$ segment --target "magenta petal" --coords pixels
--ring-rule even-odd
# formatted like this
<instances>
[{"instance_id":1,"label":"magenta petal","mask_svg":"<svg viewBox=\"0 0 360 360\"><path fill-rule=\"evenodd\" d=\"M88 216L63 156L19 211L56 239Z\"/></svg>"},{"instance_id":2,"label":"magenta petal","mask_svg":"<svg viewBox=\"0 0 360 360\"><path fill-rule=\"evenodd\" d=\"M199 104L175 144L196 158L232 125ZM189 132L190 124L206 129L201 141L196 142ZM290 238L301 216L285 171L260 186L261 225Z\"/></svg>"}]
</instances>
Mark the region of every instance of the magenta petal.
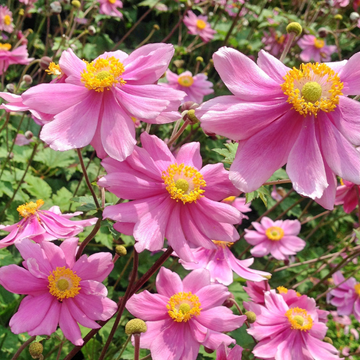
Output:
<instances>
[{"instance_id":1,"label":"magenta petal","mask_svg":"<svg viewBox=\"0 0 360 360\"><path fill-rule=\"evenodd\" d=\"M49 261L52 268L52 269L56 269L56 267L61 267L66 266L66 263L65 256L61 248L50 242L42 242L40 245L43 250L44 250L45 254L45 255Z\"/></svg>"},{"instance_id":2,"label":"magenta petal","mask_svg":"<svg viewBox=\"0 0 360 360\"><path fill-rule=\"evenodd\" d=\"M75 320L72 316L67 306L67 302L65 300L62 304L61 309L59 321L59 325L65 337L69 340L75 345L77 346L81 346L83 344L83 340L81 336L80 328Z\"/></svg>"},{"instance_id":3,"label":"magenta petal","mask_svg":"<svg viewBox=\"0 0 360 360\"><path fill-rule=\"evenodd\" d=\"M346 62L339 72L340 79L344 84L343 93L346 95L356 95L360 94L360 53L356 53Z\"/></svg>"},{"instance_id":4,"label":"magenta petal","mask_svg":"<svg viewBox=\"0 0 360 360\"><path fill-rule=\"evenodd\" d=\"M159 294L160 294L169 298L175 294L184 291L182 282L178 274L167 269L163 267L161 267L156 279L156 288Z\"/></svg>"},{"instance_id":5,"label":"magenta petal","mask_svg":"<svg viewBox=\"0 0 360 360\"><path fill-rule=\"evenodd\" d=\"M189 166L194 167L198 170L200 170L202 166L202 159L200 153L200 143L196 142L191 142L193 143L188 143L182 146L181 147L176 155L176 162L179 164L185 163L184 164Z\"/></svg>"},{"instance_id":6,"label":"magenta petal","mask_svg":"<svg viewBox=\"0 0 360 360\"><path fill-rule=\"evenodd\" d=\"M201 307L203 310L212 309L210 308L221 306L224 302L230 295L228 288L220 284L211 284L201 288L196 291L196 295L198 296L201 303Z\"/></svg>"},{"instance_id":7,"label":"magenta petal","mask_svg":"<svg viewBox=\"0 0 360 360\"><path fill-rule=\"evenodd\" d=\"M210 273L208 270L204 269L199 269L193 271L186 276L183 280L183 291L186 292L191 292L195 294L201 289L206 286L210 285Z\"/></svg>"},{"instance_id":8,"label":"magenta petal","mask_svg":"<svg viewBox=\"0 0 360 360\"><path fill-rule=\"evenodd\" d=\"M63 301L64 304L65 302L68 309L68 310L75 321L85 327L93 329L97 329L101 327L99 324L87 317L83 311L79 308L77 306L73 300L71 299L67 299Z\"/></svg>"},{"instance_id":9,"label":"magenta petal","mask_svg":"<svg viewBox=\"0 0 360 360\"><path fill-rule=\"evenodd\" d=\"M284 77L287 73L291 69L284 65L281 61L270 54L263 50L260 50L258 57L257 63L260 68L276 81L280 83L284 83Z\"/></svg>"},{"instance_id":10,"label":"magenta petal","mask_svg":"<svg viewBox=\"0 0 360 360\"><path fill-rule=\"evenodd\" d=\"M86 67L86 63L77 57L71 48L63 51L59 60L59 64L62 72L66 74L67 78L67 82L78 85L85 86L81 82L81 74Z\"/></svg>"},{"instance_id":11,"label":"magenta petal","mask_svg":"<svg viewBox=\"0 0 360 360\"><path fill-rule=\"evenodd\" d=\"M75 262L75 258L77 250L78 242L78 238L70 238L60 243L60 248L63 252L65 257L67 266L70 268L74 267Z\"/></svg>"}]
</instances>

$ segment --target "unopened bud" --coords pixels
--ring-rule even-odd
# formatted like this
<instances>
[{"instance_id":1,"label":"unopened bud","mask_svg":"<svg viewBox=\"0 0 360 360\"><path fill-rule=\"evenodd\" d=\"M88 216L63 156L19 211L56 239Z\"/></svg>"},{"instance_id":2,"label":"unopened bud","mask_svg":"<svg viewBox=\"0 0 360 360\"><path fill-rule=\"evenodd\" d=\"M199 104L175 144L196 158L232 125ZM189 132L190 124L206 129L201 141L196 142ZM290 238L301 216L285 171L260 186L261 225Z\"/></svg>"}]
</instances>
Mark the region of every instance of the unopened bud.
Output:
<instances>
[{"instance_id":1,"label":"unopened bud","mask_svg":"<svg viewBox=\"0 0 360 360\"><path fill-rule=\"evenodd\" d=\"M12 152L11 151L8 155L8 157L10 160L14 158L14 153Z\"/></svg>"},{"instance_id":2,"label":"unopened bud","mask_svg":"<svg viewBox=\"0 0 360 360\"><path fill-rule=\"evenodd\" d=\"M270 280L272 276L271 274L267 275L261 275L268 280Z\"/></svg>"},{"instance_id":3,"label":"unopened bud","mask_svg":"<svg viewBox=\"0 0 360 360\"><path fill-rule=\"evenodd\" d=\"M332 345L333 345L333 342L331 338L329 337L325 337L323 340L323 341Z\"/></svg>"},{"instance_id":4,"label":"unopened bud","mask_svg":"<svg viewBox=\"0 0 360 360\"><path fill-rule=\"evenodd\" d=\"M115 249L116 254L117 254L121 257L123 257L127 255L127 249L122 245L117 245Z\"/></svg>"},{"instance_id":5,"label":"unopened bud","mask_svg":"<svg viewBox=\"0 0 360 360\"><path fill-rule=\"evenodd\" d=\"M352 12L349 17L351 21L355 22L359 19L360 15L356 12Z\"/></svg>"},{"instance_id":6,"label":"unopened bud","mask_svg":"<svg viewBox=\"0 0 360 360\"><path fill-rule=\"evenodd\" d=\"M197 62L202 62L205 60L200 56L199 55L196 59Z\"/></svg>"},{"instance_id":7,"label":"unopened bud","mask_svg":"<svg viewBox=\"0 0 360 360\"><path fill-rule=\"evenodd\" d=\"M143 333L147 331L147 327L145 322L143 320L139 319L132 319L126 324L125 329L125 333L129 335Z\"/></svg>"},{"instance_id":8,"label":"unopened bud","mask_svg":"<svg viewBox=\"0 0 360 360\"><path fill-rule=\"evenodd\" d=\"M255 313L251 311L247 311L246 313L245 311L245 315L247 318L248 323L252 324L253 323L256 321L256 315Z\"/></svg>"},{"instance_id":9,"label":"unopened bud","mask_svg":"<svg viewBox=\"0 0 360 360\"><path fill-rule=\"evenodd\" d=\"M26 139L30 140L33 136L33 133L30 131L26 131L24 135L25 135Z\"/></svg>"},{"instance_id":10,"label":"unopened bud","mask_svg":"<svg viewBox=\"0 0 360 360\"><path fill-rule=\"evenodd\" d=\"M339 14L336 14L334 17L335 20L341 21L343 18L343 16Z\"/></svg>"},{"instance_id":11,"label":"unopened bud","mask_svg":"<svg viewBox=\"0 0 360 360\"><path fill-rule=\"evenodd\" d=\"M211 349L204 346L204 349L206 353L210 354L214 353L214 350Z\"/></svg>"},{"instance_id":12,"label":"unopened bud","mask_svg":"<svg viewBox=\"0 0 360 360\"><path fill-rule=\"evenodd\" d=\"M43 70L47 70L49 66L52 61L51 57L45 56L40 59L40 68Z\"/></svg>"},{"instance_id":13,"label":"unopened bud","mask_svg":"<svg viewBox=\"0 0 360 360\"><path fill-rule=\"evenodd\" d=\"M19 12L18 12L20 16L24 16L25 13L24 9L20 9Z\"/></svg>"},{"instance_id":14,"label":"unopened bud","mask_svg":"<svg viewBox=\"0 0 360 360\"><path fill-rule=\"evenodd\" d=\"M32 77L30 75L26 74L24 75L22 80L28 85L31 85L33 81Z\"/></svg>"},{"instance_id":15,"label":"unopened bud","mask_svg":"<svg viewBox=\"0 0 360 360\"><path fill-rule=\"evenodd\" d=\"M80 8L81 6L81 5L80 1L76 0L74 0L70 3L76 8Z\"/></svg>"},{"instance_id":16,"label":"unopened bud","mask_svg":"<svg viewBox=\"0 0 360 360\"><path fill-rule=\"evenodd\" d=\"M200 122L199 121L195 114L195 110L194 109L190 109L187 113L187 117L191 122L191 123L195 124Z\"/></svg>"},{"instance_id":17,"label":"unopened bud","mask_svg":"<svg viewBox=\"0 0 360 360\"><path fill-rule=\"evenodd\" d=\"M43 345L39 342L32 342L29 347L29 352L33 359L39 359L43 352Z\"/></svg>"},{"instance_id":18,"label":"unopened bud","mask_svg":"<svg viewBox=\"0 0 360 360\"><path fill-rule=\"evenodd\" d=\"M230 292L230 296L226 299L222 305L223 306L228 307L226 308L231 308L234 304L233 300L235 299L234 295L231 293Z\"/></svg>"},{"instance_id":19,"label":"unopened bud","mask_svg":"<svg viewBox=\"0 0 360 360\"><path fill-rule=\"evenodd\" d=\"M13 93L15 92L15 85L12 83L10 83L6 85L6 88L8 92Z\"/></svg>"},{"instance_id":20,"label":"unopened bud","mask_svg":"<svg viewBox=\"0 0 360 360\"><path fill-rule=\"evenodd\" d=\"M50 4L51 13L56 14L60 14L62 10L62 7L59 1L55 1Z\"/></svg>"},{"instance_id":21,"label":"unopened bud","mask_svg":"<svg viewBox=\"0 0 360 360\"><path fill-rule=\"evenodd\" d=\"M318 34L320 38L324 38L327 37L328 33L328 30L325 28L321 28L318 30Z\"/></svg>"},{"instance_id":22,"label":"unopened bud","mask_svg":"<svg viewBox=\"0 0 360 360\"><path fill-rule=\"evenodd\" d=\"M173 62L176 67L179 68L183 67L185 63L184 60L176 60Z\"/></svg>"},{"instance_id":23,"label":"unopened bud","mask_svg":"<svg viewBox=\"0 0 360 360\"><path fill-rule=\"evenodd\" d=\"M286 30L288 34L293 33L297 36L301 34L302 32L302 26L297 22L292 22L287 25Z\"/></svg>"},{"instance_id":24,"label":"unopened bud","mask_svg":"<svg viewBox=\"0 0 360 360\"><path fill-rule=\"evenodd\" d=\"M94 26L90 25L87 30L88 30L88 33L92 36L96 34L96 30Z\"/></svg>"},{"instance_id":25,"label":"unopened bud","mask_svg":"<svg viewBox=\"0 0 360 360\"><path fill-rule=\"evenodd\" d=\"M161 30L160 29L159 25L155 24L153 25L153 29L157 31L157 30Z\"/></svg>"},{"instance_id":26,"label":"unopened bud","mask_svg":"<svg viewBox=\"0 0 360 360\"><path fill-rule=\"evenodd\" d=\"M200 105L192 101L187 101L181 105L180 110L181 113L187 110L194 109L198 108L199 106Z\"/></svg>"}]
</instances>

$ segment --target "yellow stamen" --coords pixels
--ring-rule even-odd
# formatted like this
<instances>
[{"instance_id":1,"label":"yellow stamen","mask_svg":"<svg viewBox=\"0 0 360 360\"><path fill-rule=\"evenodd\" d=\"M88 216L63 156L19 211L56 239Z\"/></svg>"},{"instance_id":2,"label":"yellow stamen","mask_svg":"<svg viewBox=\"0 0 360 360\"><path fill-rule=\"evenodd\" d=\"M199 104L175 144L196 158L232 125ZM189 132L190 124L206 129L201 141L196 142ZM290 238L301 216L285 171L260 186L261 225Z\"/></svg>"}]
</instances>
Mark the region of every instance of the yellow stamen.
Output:
<instances>
[{"instance_id":1,"label":"yellow stamen","mask_svg":"<svg viewBox=\"0 0 360 360\"><path fill-rule=\"evenodd\" d=\"M287 73L284 78L285 82L281 86L284 94L288 96L287 102L293 106L292 108L304 116L313 115L316 117L319 111L329 112L334 111L339 102L339 96L342 95L343 84L340 80L339 75L326 65L317 63L315 64L307 63L309 64L301 64L300 69L294 68Z\"/></svg>"},{"instance_id":2,"label":"yellow stamen","mask_svg":"<svg viewBox=\"0 0 360 360\"><path fill-rule=\"evenodd\" d=\"M7 43L1 44L0 42L0 50L5 50L9 51L11 48L12 47L11 44Z\"/></svg>"},{"instance_id":3,"label":"yellow stamen","mask_svg":"<svg viewBox=\"0 0 360 360\"><path fill-rule=\"evenodd\" d=\"M11 16L7 15L5 15L3 19L5 25L7 25L7 26L11 24L12 20Z\"/></svg>"},{"instance_id":4,"label":"yellow stamen","mask_svg":"<svg viewBox=\"0 0 360 360\"><path fill-rule=\"evenodd\" d=\"M307 331L311 329L313 325L313 321L310 315L308 315L307 311L303 309L297 307L295 308L288 309L285 315L288 319L291 325L291 329L305 331Z\"/></svg>"},{"instance_id":5,"label":"yellow stamen","mask_svg":"<svg viewBox=\"0 0 360 360\"><path fill-rule=\"evenodd\" d=\"M231 247L234 243L232 242L218 241L212 240L212 241L216 246L224 248L227 247Z\"/></svg>"},{"instance_id":6,"label":"yellow stamen","mask_svg":"<svg viewBox=\"0 0 360 360\"><path fill-rule=\"evenodd\" d=\"M114 4L115 4L116 0L108 0L109 3Z\"/></svg>"},{"instance_id":7,"label":"yellow stamen","mask_svg":"<svg viewBox=\"0 0 360 360\"><path fill-rule=\"evenodd\" d=\"M171 297L168 302L166 306L169 311L168 312L169 316L176 322L186 322L194 316L200 315L201 308L201 304L199 300L198 296L194 295L190 292L186 293L187 292L179 292Z\"/></svg>"},{"instance_id":8,"label":"yellow stamen","mask_svg":"<svg viewBox=\"0 0 360 360\"><path fill-rule=\"evenodd\" d=\"M53 270L48 277L49 284L48 286L50 294L56 297L60 302L65 298L72 298L79 294L81 288L79 285L81 278L77 276L75 272L69 269L65 267L57 267L56 270Z\"/></svg>"},{"instance_id":9,"label":"yellow stamen","mask_svg":"<svg viewBox=\"0 0 360 360\"><path fill-rule=\"evenodd\" d=\"M278 286L280 287L277 287L278 292L281 294L286 294L288 293L288 289L282 286Z\"/></svg>"},{"instance_id":10,"label":"yellow stamen","mask_svg":"<svg viewBox=\"0 0 360 360\"><path fill-rule=\"evenodd\" d=\"M343 185L344 185L344 183L342 178L340 178L340 184Z\"/></svg>"},{"instance_id":11,"label":"yellow stamen","mask_svg":"<svg viewBox=\"0 0 360 360\"><path fill-rule=\"evenodd\" d=\"M284 235L284 231L281 227L273 226L271 227L269 227L266 231L266 236L267 236L269 240L276 241L278 241L282 239Z\"/></svg>"},{"instance_id":12,"label":"yellow stamen","mask_svg":"<svg viewBox=\"0 0 360 360\"><path fill-rule=\"evenodd\" d=\"M192 86L194 81L192 76L187 75L183 75L178 78L178 82L181 86L188 87Z\"/></svg>"},{"instance_id":13,"label":"yellow stamen","mask_svg":"<svg viewBox=\"0 0 360 360\"><path fill-rule=\"evenodd\" d=\"M131 115L131 119L135 124L137 122L137 118L132 116Z\"/></svg>"},{"instance_id":14,"label":"yellow stamen","mask_svg":"<svg viewBox=\"0 0 360 360\"><path fill-rule=\"evenodd\" d=\"M81 74L81 80L89 90L94 90L97 92L103 92L105 89L110 90L111 87L116 84L124 85L126 82L120 76L124 73L125 69L124 65L118 60L114 57L109 57L105 59L101 58L89 63L85 61L86 65L86 69Z\"/></svg>"},{"instance_id":15,"label":"yellow stamen","mask_svg":"<svg viewBox=\"0 0 360 360\"><path fill-rule=\"evenodd\" d=\"M194 202L204 195L201 195L206 191L201 188L206 186L206 182L204 180L202 175L194 168L190 166L186 166L183 164L171 164L166 171L162 172L162 178L167 186L166 188L170 195L172 199L177 201L181 200L184 204L189 202L190 203Z\"/></svg>"},{"instance_id":16,"label":"yellow stamen","mask_svg":"<svg viewBox=\"0 0 360 360\"><path fill-rule=\"evenodd\" d=\"M17 209L17 210L22 217L26 218L30 216L35 214L40 207L44 204L44 200L40 199L35 202L37 203L32 202L32 201L19 206Z\"/></svg>"},{"instance_id":17,"label":"yellow stamen","mask_svg":"<svg viewBox=\"0 0 360 360\"><path fill-rule=\"evenodd\" d=\"M49 65L48 69L44 70L50 75L60 76L62 73L62 71L59 65L54 63L55 62L51 62Z\"/></svg>"},{"instance_id":18,"label":"yellow stamen","mask_svg":"<svg viewBox=\"0 0 360 360\"><path fill-rule=\"evenodd\" d=\"M275 38L276 42L279 44L283 44L285 40L285 35L278 36L276 33Z\"/></svg>"},{"instance_id":19,"label":"yellow stamen","mask_svg":"<svg viewBox=\"0 0 360 360\"><path fill-rule=\"evenodd\" d=\"M356 293L360 296L360 283L357 283L354 287Z\"/></svg>"},{"instance_id":20,"label":"yellow stamen","mask_svg":"<svg viewBox=\"0 0 360 360\"><path fill-rule=\"evenodd\" d=\"M231 204L235 201L236 197L237 196L230 196L226 198L221 202L224 202L230 204Z\"/></svg>"},{"instance_id":21,"label":"yellow stamen","mask_svg":"<svg viewBox=\"0 0 360 360\"><path fill-rule=\"evenodd\" d=\"M323 48L325 45L325 44L324 40L320 39L314 39L314 46L319 49Z\"/></svg>"},{"instance_id":22,"label":"yellow stamen","mask_svg":"<svg viewBox=\"0 0 360 360\"><path fill-rule=\"evenodd\" d=\"M196 27L200 30L201 30L205 29L206 25L206 22L202 20L198 19L196 23Z\"/></svg>"}]
</instances>

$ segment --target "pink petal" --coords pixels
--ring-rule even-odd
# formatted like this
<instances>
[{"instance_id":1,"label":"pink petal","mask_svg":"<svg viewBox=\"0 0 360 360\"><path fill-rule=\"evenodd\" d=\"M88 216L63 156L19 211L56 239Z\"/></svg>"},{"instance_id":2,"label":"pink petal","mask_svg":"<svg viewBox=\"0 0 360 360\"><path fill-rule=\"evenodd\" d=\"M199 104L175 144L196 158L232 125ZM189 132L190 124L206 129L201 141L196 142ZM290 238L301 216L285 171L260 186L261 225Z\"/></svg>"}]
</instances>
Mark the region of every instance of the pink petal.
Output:
<instances>
[{"instance_id":1,"label":"pink petal","mask_svg":"<svg viewBox=\"0 0 360 360\"><path fill-rule=\"evenodd\" d=\"M67 304L66 305L68 309L68 310L75 321L85 327L93 329L97 329L100 328L100 325L86 316L84 312L79 308L77 306L74 301L71 300L73 299L66 299L62 302Z\"/></svg>"},{"instance_id":2,"label":"pink petal","mask_svg":"<svg viewBox=\"0 0 360 360\"><path fill-rule=\"evenodd\" d=\"M61 309L59 321L59 325L65 337L69 340L75 345L77 346L81 346L83 344L83 340L81 336L80 328L75 320L72 316L67 306L67 302L65 300L62 304Z\"/></svg>"},{"instance_id":3,"label":"pink petal","mask_svg":"<svg viewBox=\"0 0 360 360\"><path fill-rule=\"evenodd\" d=\"M360 69L359 65L360 61L360 53L356 53L351 57L341 69L338 74L340 76L340 80L344 83L343 93L346 95L356 95L360 94Z\"/></svg>"},{"instance_id":4,"label":"pink petal","mask_svg":"<svg viewBox=\"0 0 360 360\"><path fill-rule=\"evenodd\" d=\"M188 143L182 146L181 147L176 155L176 162L179 164L185 163L183 164L193 167L195 167L195 169L200 170L202 166L202 158L200 154L200 143L196 142L191 142L193 143Z\"/></svg>"},{"instance_id":5,"label":"pink petal","mask_svg":"<svg viewBox=\"0 0 360 360\"><path fill-rule=\"evenodd\" d=\"M279 60L270 54L263 50L260 50L258 57L257 63L260 68L268 75L273 78L276 82L281 83L285 82L284 81L284 77L288 71L292 70L286 66Z\"/></svg>"},{"instance_id":6,"label":"pink petal","mask_svg":"<svg viewBox=\"0 0 360 360\"><path fill-rule=\"evenodd\" d=\"M50 242L42 242L40 245L44 252L52 268L52 269L56 269L56 267L61 267L66 266L66 263L65 256L61 248Z\"/></svg>"},{"instance_id":7,"label":"pink petal","mask_svg":"<svg viewBox=\"0 0 360 360\"><path fill-rule=\"evenodd\" d=\"M74 267L75 262L75 258L77 250L78 242L78 238L70 238L60 243L60 248L63 252L65 257L67 266L70 268Z\"/></svg>"},{"instance_id":8,"label":"pink petal","mask_svg":"<svg viewBox=\"0 0 360 360\"><path fill-rule=\"evenodd\" d=\"M156 288L158 293L169 298L175 294L183 291L183 285L181 280L178 274L167 269L163 267L161 267L156 279Z\"/></svg>"},{"instance_id":9,"label":"pink petal","mask_svg":"<svg viewBox=\"0 0 360 360\"><path fill-rule=\"evenodd\" d=\"M212 309L210 308L221 306L224 302L230 295L228 289L224 286L220 284L211 284L204 286L196 291L196 295L198 296L201 303L201 307L203 310Z\"/></svg>"},{"instance_id":10,"label":"pink petal","mask_svg":"<svg viewBox=\"0 0 360 360\"><path fill-rule=\"evenodd\" d=\"M210 273L208 270L204 269L199 269L193 271L186 276L183 280L183 291L185 292L189 292L189 291L195 294L204 287L207 286L211 284L210 279Z\"/></svg>"}]
</instances>

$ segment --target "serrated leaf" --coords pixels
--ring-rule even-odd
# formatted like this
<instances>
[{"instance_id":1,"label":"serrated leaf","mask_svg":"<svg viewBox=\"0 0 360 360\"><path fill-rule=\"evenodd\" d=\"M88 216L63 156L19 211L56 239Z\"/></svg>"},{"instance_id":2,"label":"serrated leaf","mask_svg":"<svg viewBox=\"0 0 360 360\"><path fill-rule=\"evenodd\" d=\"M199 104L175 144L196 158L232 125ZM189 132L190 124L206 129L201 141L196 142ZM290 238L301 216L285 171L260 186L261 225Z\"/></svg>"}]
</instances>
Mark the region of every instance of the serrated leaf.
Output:
<instances>
[{"instance_id":1,"label":"serrated leaf","mask_svg":"<svg viewBox=\"0 0 360 360\"><path fill-rule=\"evenodd\" d=\"M59 190L58 190L56 194L54 194L52 198L55 205L59 206L62 211L66 210L69 208L69 204L73 195L69 190L64 187L63 187Z\"/></svg>"},{"instance_id":2,"label":"serrated leaf","mask_svg":"<svg viewBox=\"0 0 360 360\"><path fill-rule=\"evenodd\" d=\"M253 192L245 194L247 203L250 202L255 199L260 197L266 207L267 207L268 201L268 199L266 198L270 197L270 194L268 190L263 186Z\"/></svg>"},{"instance_id":3,"label":"serrated leaf","mask_svg":"<svg viewBox=\"0 0 360 360\"><path fill-rule=\"evenodd\" d=\"M67 151L65 152L55 151L50 148L46 148L38 152L35 157L34 160L40 162L44 164L50 168L66 167L70 165L75 162L74 153Z\"/></svg>"},{"instance_id":4,"label":"serrated leaf","mask_svg":"<svg viewBox=\"0 0 360 360\"><path fill-rule=\"evenodd\" d=\"M211 149L214 151L218 153L223 156L224 156L224 158L223 162L228 164L232 164L234 160L236 152L238 147L238 143L227 143L223 145L225 145L225 148L219 148Z\"/></svg>"},{"instance_id":5,"label":"serrated leaf","mask_svg":"<svg viewBox=\"0 0 360 360\"><path fill-rule=\"evenodd\" d=\"M38 177L33 176L28 174L25 179L25 181L28 185L26 189L34 198L39 199L47 199L51 197L52 191L51 187L49 186L47 182Z\"/></svg>"}]
</instances>

